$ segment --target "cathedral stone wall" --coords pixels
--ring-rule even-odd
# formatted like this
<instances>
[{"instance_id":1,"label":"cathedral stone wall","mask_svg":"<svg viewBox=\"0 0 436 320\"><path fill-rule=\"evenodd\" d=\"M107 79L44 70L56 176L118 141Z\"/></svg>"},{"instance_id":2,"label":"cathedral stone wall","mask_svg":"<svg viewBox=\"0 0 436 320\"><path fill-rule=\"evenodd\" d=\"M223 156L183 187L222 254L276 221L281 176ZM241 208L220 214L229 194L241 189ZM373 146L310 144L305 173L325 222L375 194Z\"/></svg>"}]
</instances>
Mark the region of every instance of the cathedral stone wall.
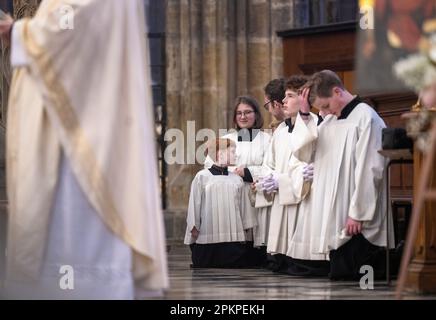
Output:
<instances>
[{"instance_id":1,"label":"cathedral stone wall","mask_svg":"<svg viewBox=\"0 0 436 320\"><path fill-rule=\"evenodd\" d=\"M294 25L292 10L295 1L283 0L167 0L166 27L167 83L167 129L176 128L181 129L185 134L185 147L187 143L187 121L195 121L195 129L210 128L218 134L218 128L227 129L232 127L232 116L233 102L238 95L252 95L263 105L263 88L269 80L282 76L283 62L282 44L275 31L288 29ZM201 164L168 164L167 201L168 205L165 215L168 238L170 242L182 241L185 230L186 212L189 196L190 184L196 172L201 168ZM272 120L263 109L266 125Z\"/></svg>"},{"instance_id":2,"label":"cathedral stone wall","mask_svg":"<svg viewBox=\"0 0 436 320\"><path fill-rule=\"evenodd\" d=\"M187 121L195 121L195 130L210 128L216 131L220 128L227 129L232 126L231 115L234 100L238 95L247 94L254 96L263 105L263 87L271 79L282 75L283 66L282 43L276 35L276 31L290 28L299 24L293 13L301 0L167 0L166 21L166 61L167 69L166 82L167 128L181 129L187 137ZM182 240L185 229L185 220L190 184L195 173L200 169L201 165L168 164L167 189L167 208L165 216L168 239L172 242ZM0 147L3 153L4 145L7 93L9 87L10 73L8 66L8 48L2 48L1 118ZM14 0L14 14L16 18L33 15L41 0ZM4 212L6 207L4 153L0 156L0 203ZM271 119L265 112L266 125Z\"/></svg>"}]
</instances>

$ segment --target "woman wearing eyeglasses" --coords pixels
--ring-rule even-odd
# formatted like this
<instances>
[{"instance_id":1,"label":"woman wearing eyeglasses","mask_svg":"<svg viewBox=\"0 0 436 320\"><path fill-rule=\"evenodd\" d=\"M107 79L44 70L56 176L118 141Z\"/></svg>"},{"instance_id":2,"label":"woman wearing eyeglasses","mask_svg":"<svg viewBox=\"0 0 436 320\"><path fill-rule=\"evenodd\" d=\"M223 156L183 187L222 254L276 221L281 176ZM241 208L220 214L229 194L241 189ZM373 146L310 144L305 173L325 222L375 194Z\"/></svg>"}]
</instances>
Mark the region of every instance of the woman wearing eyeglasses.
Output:
<instances>
[{"instance_id":1,"label":"woman wearing eyeglasses","mask_svg":"<svg viewBox=\"0 0 436 320\"><path fill-rule=\"evenodd\" d=\"M258 225L257 216L258 209L254 208L254 203L250 199L251 183L259 178L262 174L263 169L262 164L270 142L271 136L267 133L261 130L263 123L263 118L260 112L259 106L256 100L247 96L241 96L236 99L233 114L233 121L236 131L230 133L222 138L228 138L236 142L236 150L237 166L233 171L243 179L244 185L241 202L241 206L244 228L246 231L246 237L248 249L247 259L247 263L252 266L259 266L264 263L266 257L264 251L253 248L253 228Z\"/></svg>"}]
</instances>

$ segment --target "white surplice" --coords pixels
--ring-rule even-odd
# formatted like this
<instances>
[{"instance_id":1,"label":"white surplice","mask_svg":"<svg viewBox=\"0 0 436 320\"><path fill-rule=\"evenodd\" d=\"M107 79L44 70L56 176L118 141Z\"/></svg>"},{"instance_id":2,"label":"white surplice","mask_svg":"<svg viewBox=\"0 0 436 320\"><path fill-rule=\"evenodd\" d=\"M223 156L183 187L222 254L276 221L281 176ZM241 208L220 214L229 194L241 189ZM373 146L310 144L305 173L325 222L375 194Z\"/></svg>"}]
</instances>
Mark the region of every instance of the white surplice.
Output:
<instances>
[{"instance_id":1,"label":"white surplice","mask_svg":"<svg viewBox=\"0 0 436 320\"><path fill-rule=\"evenodd\" d=\"M299 208L298 204L306 197L310 188L310 184L303 181L302 171L304 166L309 162L313 152L311 143L307 143L296 136L294 132L289 132L288 126L284 125L277 128L270 146L269 154L265 159L264 165L278 178L278 183L279 187L274 197L270 215L267 245L267 252L275 254L287 254L289 246L289 242L295 230ZM257 192L256 197L256 206L260 207L264 203L268 203L265 199L263 192ZM297 149L299 153L298 159L293 155Z\"/></svg>"},{"instance_id":2,"label":"white surplice","mask_svg":"<svg viewBox=\"0 0 436 320\"><path fill-rule=\"evenodd\" d=\"M230 242L245 242L245 235L241 212L241 197L244 186L242 179L237 175L231 172L227 175L214 175L207 169L203 169L197 173L192 182L191 187L187 218L187 226L184 243L189 244L195 243L200 244L204 244ZM192 238L191 233L194 226L199 230L199 235L196 240Z\"/></svg>"},{"instance_id":3,"label":"white surplice","mask_svg":"<svg viewBox=\"0 0 436 320\"><path fill-rule=\"evenodd\" d=\"M60 166L59 179L54 204L52 209L46 253L40 277L37 282L21 282L15 281L6 283L6 297L12 299L133 299L135 292L134 282L131 271L132 259L132 252L128 245L113 234L104 224L87 199L76 179L66 158L62 157ZM70 266L72 271L72 289L61 288L62 278L67 273L60 268L63 266Z\"/></svg>"},{"instance_id":4,"label":"white surplice","mask_svg":"<svg viewBox=\"0 0 436 320\"><path fill-rule=\"evenodd\" d=\"M255 208L257 208L257 218L258 224L253 230L254 246L257 247L263 246L267 246L271 212L273 200L274 195L267 195L262 192L256 192L255 204ZM282 121L277 127L274 131L267 151L264 157L263 163L262 178L274 172L270 165L274 156L274 142L281 128L286 127L285 121Z\"/></svg>"},{"instance_id":5,"label":"white surplice","mask_svg":"<svg viewBox=\"0 0 436 320\"><path fill-rule=\"evenodd\" d=\"M313 253L310 246L311 240L311 226L313 218L312 206L313 196L313 185L311 185L310 190L304 199L299 203L297 220L294 233L290 239L289 246L286 255L295 259L308 260L328 260L328 255L320 253ZM308 142L312 140L311 136L312 136L311 132L316 131L317 118L313 118L314 120L305 125L299 114L296 120L296 124L294 129L294 133L298 139L302 139ZM296 150L294 159L300 157L300 151ZM291 160L289 170L292 170L293 165ZM314 142L312 142L312 150L315 150ZM311 158L313 162L314 153L312 154ZM307 153L304 158L305 159L309 158L308 157ZM306 147L303 148L307 151Z\"/></svg>"},{"instance_id":6,"label":"white surplice","mask_svg":"<svg viewBox=\"0 0 436 320\"><path fill-rule=\"evenodd\" d=\"M316 147L311 213L312 219L310 234L312 239L310 245L312 253L326 254L331 250L336 249L348 241L350 237L345 235L345 225L347 217L362 221L362 235L373 244L379 246L386 246L387 242L386 234L387 230L386 219L387 214L386 205L386 192L385 181L386 159L377 152L382 148L382 130L385 126L384 122L370 106L364 103L359 103L346 119L338 119L334 116L328 116L317 130L314 125L308 126L313 139L317 140ZM390 223L390 248L394 243L393 238L392 219L389 219Z\"/></svg>"},{"instance_id":7,"label":"white surplice","mask_svg":"<svg viewBox=\"0 0 436 320\"><path fill-rule=\"evenodd\" d=\"M14 69L8 112L7 155L9 212L8 221L7 272L8 296L44 298L78 298L105 299L132 298L134 286L141 295L160 291L168 286L163 218L160 203L156 156L153 146L154 137L150 80L146 71L148 62L143 3L138 0L123 2L112 0L105 1L104 11L95 9L101 7L100 0L43 0L34 18L25 18L14 23L12 35L12 62ZM75 290L59 292L60 265L71 265L75 273ZM74 30L64 30L58 23L60 8L65 5L72 5L76 22Z\"/></svg>"},{"instance_id":8,"label":"white surplice","mask_svg":"<svg viewBox=\"0 0 436 320\"><path fill-rule=\"evenodd\" d=\"M254 181L263 175L263 160L270 144L271 135L263 131L256 129L252 130L258 130L257 134L252 141L238 141L238 133L234 131L222 137L230 139L236 143L236 152L237 166L247 168L250 172ZM245 230L255 228L258 224L258 219L257 215L258 211L252 204L251 197L255 198L251 193L251 188L250 183L245 183L242 191L241 202L241 208L244 226ZM247 241L252 241L254 236L250 233L247 233ZM229 167L230 172L235 167Z\"/></svg>"}]
</instances>

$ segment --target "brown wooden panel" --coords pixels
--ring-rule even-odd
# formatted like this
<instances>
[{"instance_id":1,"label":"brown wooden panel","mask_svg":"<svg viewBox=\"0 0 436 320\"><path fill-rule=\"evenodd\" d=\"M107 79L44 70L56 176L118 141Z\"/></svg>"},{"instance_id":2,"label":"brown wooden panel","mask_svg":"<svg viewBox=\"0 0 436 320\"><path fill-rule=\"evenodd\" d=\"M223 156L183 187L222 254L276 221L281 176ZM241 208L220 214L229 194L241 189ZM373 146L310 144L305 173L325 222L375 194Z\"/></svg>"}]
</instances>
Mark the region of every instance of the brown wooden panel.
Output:
<instances>
[{"instance_id":1,"label":"brown wooden panel","mask_svg":"<svg viewBox=\"0 0 436 320\"><path fill-rule=\"evenodd\" d=\"M292 39L288 39L283 42L284 52L284 75L289 76L295 74L301 74L302 70L298 66L304 62L303 54L304 50L302 49L303 38L292 38Z\"/></svg>"},{"instance_id":2,"label":"brown wooden panel","mask_svg":"<svg viewBox=\"0 0 436 320\"><path fill-rule=\"evenodd\" d=\"M343 74L343 81L345 86L347 90L354 94L355 94L355 72L353 71L344 71Z\"/></svg>"},{"instance_id":3,"label":"brown wooden panel","mask_svg":"<svg viewBox=\"0 0 436 320\"><path fill-rule=\"evenodd\" d=\"M354 64L354 52L355 48L354 41L355 36L353 32L342 32L344 33L325 34L310 36L302 36L286 39L285 38L283 43L284 51L284 58L285 62L284 67L285 75L298 74L302 73L309 74L327 68L337 71L348 71L353 70Z\"/></svg>"}]
</instances>

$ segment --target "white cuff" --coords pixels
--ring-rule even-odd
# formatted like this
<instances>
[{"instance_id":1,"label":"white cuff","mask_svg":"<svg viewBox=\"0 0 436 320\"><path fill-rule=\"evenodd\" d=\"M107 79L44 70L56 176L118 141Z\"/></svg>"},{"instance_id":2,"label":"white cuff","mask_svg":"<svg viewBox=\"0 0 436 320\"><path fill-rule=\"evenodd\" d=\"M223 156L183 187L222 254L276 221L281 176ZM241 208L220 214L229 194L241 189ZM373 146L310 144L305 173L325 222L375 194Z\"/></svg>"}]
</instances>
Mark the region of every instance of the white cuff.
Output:
<instances>
[{"instance_id":1,"label":"white cuff","mask_svg":"<svg viewBox=\"0 0 436 320\"><path fill-rule=\"evenodd\" d=\"M11 67L18 67L25 66L29 64L29 60L21 39L22 21L16 21L13 26L11 37Z\"/></svg>"}]
</instances>

